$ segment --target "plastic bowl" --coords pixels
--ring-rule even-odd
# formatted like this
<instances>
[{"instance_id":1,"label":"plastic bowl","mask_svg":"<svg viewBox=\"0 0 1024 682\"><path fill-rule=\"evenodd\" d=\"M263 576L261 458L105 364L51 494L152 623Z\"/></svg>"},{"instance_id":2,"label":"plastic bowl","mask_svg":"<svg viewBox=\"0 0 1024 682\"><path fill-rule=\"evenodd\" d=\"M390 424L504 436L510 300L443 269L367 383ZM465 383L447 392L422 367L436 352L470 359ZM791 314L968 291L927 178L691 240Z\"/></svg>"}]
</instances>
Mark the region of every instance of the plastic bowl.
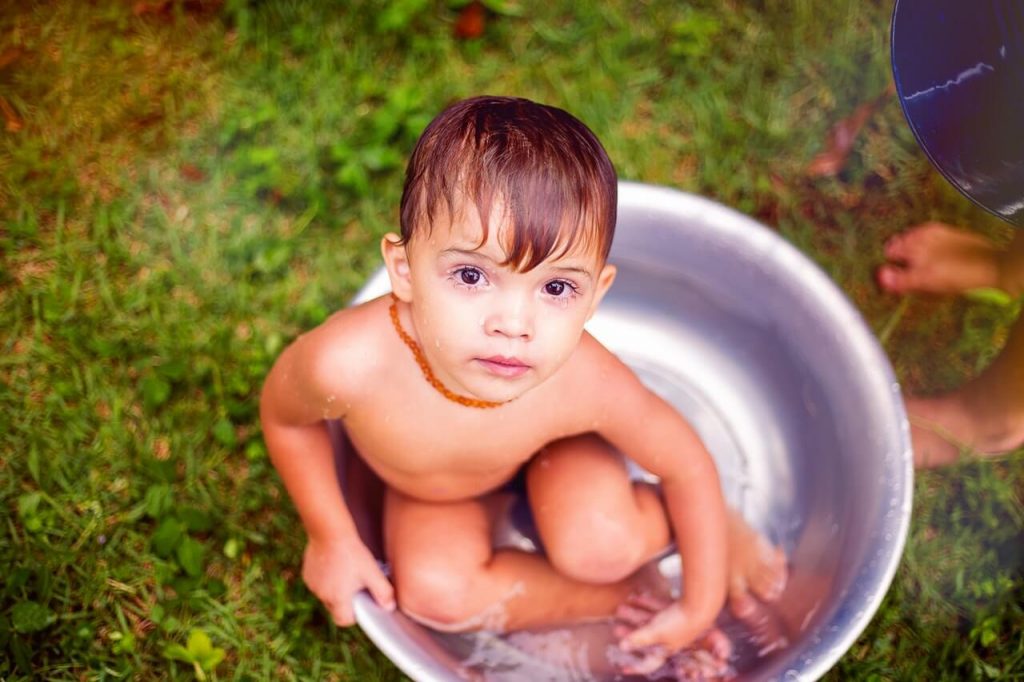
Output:
<instances>
[{"instance_id":1,"label":"plastic bowl","mask_svg":"<svg viewBox=\"0 0 1024 682\"><path fill-rule=\"evenodd\" d=\"M588 329L635 370L642 379L689 418L716 459L727 499L751 524L782 545L791 560L788 589L771 609L773 625L789 643L768 652L740 634L735 679L817 679L836 663L867 625L883 598L899 562L910 518L913 473L909 431L900 392L887 359L857 311L822 271L780 236L753 220L710 200L661 187L621 182L618 228L611 257L620 274ZM439 635L401 615L380 610L366 593L357 595L355 609L359 626L398 667L417 681L625 679L604 666L612 639L588 626L540 635ZM350 505L372 549L380 546L376 506L365 502L366 483L350 476L344 482ZM353 301L365 301L389 291L386 275L380 270ZM679 562L670 557L658 565L666 578L678 580Z\"/></svg>"}]
</instances>

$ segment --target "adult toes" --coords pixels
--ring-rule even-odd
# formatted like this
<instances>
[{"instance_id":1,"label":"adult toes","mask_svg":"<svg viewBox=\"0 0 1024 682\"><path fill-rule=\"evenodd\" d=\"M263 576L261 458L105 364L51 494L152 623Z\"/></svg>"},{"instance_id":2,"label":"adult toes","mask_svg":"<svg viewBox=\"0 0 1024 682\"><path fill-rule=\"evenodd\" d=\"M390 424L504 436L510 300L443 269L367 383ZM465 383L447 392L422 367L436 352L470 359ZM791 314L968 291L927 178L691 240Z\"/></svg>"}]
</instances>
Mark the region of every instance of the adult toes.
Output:
<instances>
[{"instance_id":1,"label":"adult toes","mask_svg":"<svg viewBox=\"0 0 1024 682\"><path fill-rule=\"evenodd\" d=\"M904 268L890 264L886 264L879 267L876 272L876 279L880 288L891 293L905 293L913 288L913 277L909 271Z\"/></svg>"},{"instance_id":2,"label":"adult toes","mask_svg":"<svg viewBox=\"0 0 1024 682\"><path fill-rule=\"evenodd\" d=\"M883 253L886 259L891 261L902 262L907 260L911 254L911 249L913 240L909 239L907 233L900 233L889 238L883 245Z\"/></svg>"}]
</instances>

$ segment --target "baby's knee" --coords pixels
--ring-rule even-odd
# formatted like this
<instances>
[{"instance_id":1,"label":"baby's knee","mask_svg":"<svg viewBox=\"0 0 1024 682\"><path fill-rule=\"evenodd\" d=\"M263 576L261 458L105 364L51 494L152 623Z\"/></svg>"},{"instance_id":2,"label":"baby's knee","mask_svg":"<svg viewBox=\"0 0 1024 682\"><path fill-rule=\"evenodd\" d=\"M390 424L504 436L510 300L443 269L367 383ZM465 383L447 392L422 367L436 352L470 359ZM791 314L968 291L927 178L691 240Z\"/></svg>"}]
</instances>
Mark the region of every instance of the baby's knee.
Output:
<instances>
[{"instance_id":1,"label":"baby's knee","mask_svg":"<svg viewBox=\"0 0 1024 682\"><path fill-rule=\"evenodd\" d=\"M468 582L466 574L460 575L454 567L439 563L424 562L403 571L396 571L395 578L396 597L399 608L411 618L438 630L449 632L459 632L473 629L474 614L468 592Z\"/></svg>"},{"instance_id":2,"label":"baby's knee","mask_svg":"<svg viewBox=\"0 0 1024 682\"><path fill-rule=\"evenodd\" d=\"M624 525L606 524L603 528L568 534L555 543L545 544L551 564L562 574L578 581L595 584L607 584L624 580L639 568L643 560L644 546L641 538Z\"/></svg>"}]
</instances>

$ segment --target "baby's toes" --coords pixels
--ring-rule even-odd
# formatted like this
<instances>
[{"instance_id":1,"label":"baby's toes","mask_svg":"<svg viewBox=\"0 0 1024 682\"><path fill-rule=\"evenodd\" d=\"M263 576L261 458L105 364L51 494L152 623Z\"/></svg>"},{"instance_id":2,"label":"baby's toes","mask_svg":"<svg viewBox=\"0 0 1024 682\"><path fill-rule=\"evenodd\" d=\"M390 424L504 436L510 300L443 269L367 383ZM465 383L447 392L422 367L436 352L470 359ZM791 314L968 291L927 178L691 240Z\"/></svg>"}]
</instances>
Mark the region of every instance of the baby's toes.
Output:
<instances>
[{"instance_id":1,"label":"baby's toes","mask_svg":"<svg viewBox=\"0 0 1024 682\"><path fill-rule=\"evenodd\" d=\"M634 652L629 662L622 666L623 672L632 675L644 675L648 676L652 675L660 668L664 665L667 659L667 654L664 648L658 646L650 647Z\"/></svg>"},{"instance_id":2,"label":"baby's toes","mask_svg":"<svg viewBox=\"0 0 1024 682\"><path fill-rule=\"evenodd\" d=\"M727 661L717 658L707 651L702 651L689 652L686 656L682 656L675 662L673 667L677 679L702 681L709 680L716 680L727 674L729 667Z\"/></svg>"},{"instance_id":3,"label":"baby's toes","mask_svg":"<svg viewBox=\"0 0 1024 682\"><path fill-rule=\"evenodd\" d=\"M756 618L759 609L759 605L757 601L746 589L731 591L729 596L728 605L729 611L738 619L743 622Z\"/></svg>"},{"instance_id":4,"label":"baby's toes","mask_svg":"<svg viewBox=\"0 0 1024 682\"><path fill-rule=\"evenodd\" d=\"M721 630L717 628L712 628L705 636L703 640L702 648L709 652L716 658L724 661L729 659L733 652L733 647L732 642L726 634Z\"/></svg>"},{"instance_id":5,"label":"baby's toes","mask_svg":"<svg viewBox=\"0 0 1024 682\"><path fill-rule=\"evenodd\" d=\"M768 602L776 601L781 595L784 590L788 580L788 566L785 553L778 547L771 549L766 555L762 564L748 577L749 585L754 594L762 600Z\"/></svg>"}]
</instances>

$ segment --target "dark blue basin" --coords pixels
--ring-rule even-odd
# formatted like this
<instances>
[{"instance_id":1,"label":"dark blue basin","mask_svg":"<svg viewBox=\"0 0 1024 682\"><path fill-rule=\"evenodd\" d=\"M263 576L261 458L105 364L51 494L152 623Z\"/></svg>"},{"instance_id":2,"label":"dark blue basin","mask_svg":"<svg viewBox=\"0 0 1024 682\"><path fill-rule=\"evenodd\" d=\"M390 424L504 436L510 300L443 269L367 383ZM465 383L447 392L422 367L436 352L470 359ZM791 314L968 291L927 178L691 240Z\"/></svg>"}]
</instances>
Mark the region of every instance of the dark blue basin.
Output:
<instances>
[{"instance_id":1,"label":"dark blue basin","mask_svg":"<svg viewBox=\"0 0 1024 682\"><path fill-rule=\"evenodd\" d=\"M913 133L933 164L953 185L977 204L1016 226L1024 226L1024 3L1020 0L897 0L892 21L892 65L898 96Z\"/></svg>"}]
</instances>

